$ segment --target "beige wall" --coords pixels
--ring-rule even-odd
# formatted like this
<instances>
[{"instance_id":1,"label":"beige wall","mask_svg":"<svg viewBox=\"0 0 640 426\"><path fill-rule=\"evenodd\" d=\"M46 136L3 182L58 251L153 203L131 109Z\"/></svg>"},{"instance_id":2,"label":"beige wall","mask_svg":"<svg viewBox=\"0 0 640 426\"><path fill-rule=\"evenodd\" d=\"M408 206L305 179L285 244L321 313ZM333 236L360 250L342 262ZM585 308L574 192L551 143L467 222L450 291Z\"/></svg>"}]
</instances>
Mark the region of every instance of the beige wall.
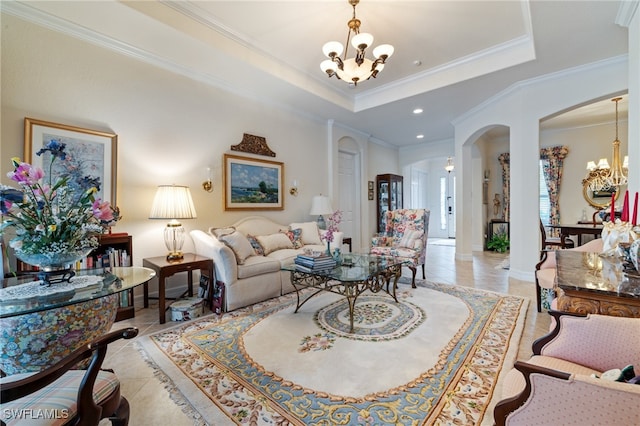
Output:
<instances>
[{"instance_id":1,"label":"beige wall","mask_svg":"<svg viewBox=\"0 0 640 426\"><path fill-rule=\"evenodd\" d=\"M31 24L11 16L2 15L2 76L1 183L10 184L6 177L11 156L23 156L23 119L29 117L86 128L112 132L118 135L118 171L117 203L124 217L114 231L131 233L134 237L134 264L140 265L143 257L163 255L165 251L162 236L164 222L147 219L151 202L157 185L174 183L190 185L198 215L198 219L183 221L187 230L229 224L248 214L262 214L282 223L316 219L308 215L312 196L319 193L329 193L330 171L326 123L316 121L179 76L133 59ZM274 160L285 163L285 211L224 212L222 193L222 158L232 145L239 143L244 132L266 137L269 147L278 154ZM377 173L397 171L397 153L374 145L370 157L374 165L368 171L367 180ZM207 193L200 188L208 164L213 168L214 192ZM293 178L298 181L299 195L295 198L287 193ZM185 250L192 250L191 241L187 240Z\"/></svg>"}]
</instances>

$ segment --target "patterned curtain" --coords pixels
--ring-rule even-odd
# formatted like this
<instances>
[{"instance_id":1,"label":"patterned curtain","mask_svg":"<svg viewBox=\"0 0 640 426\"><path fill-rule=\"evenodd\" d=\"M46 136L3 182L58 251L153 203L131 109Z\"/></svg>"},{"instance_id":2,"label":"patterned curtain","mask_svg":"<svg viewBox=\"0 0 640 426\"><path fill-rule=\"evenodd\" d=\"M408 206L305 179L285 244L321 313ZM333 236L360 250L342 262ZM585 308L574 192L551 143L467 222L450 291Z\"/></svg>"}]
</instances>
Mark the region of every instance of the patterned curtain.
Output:
<instances>
[{"instance_id":1,"label":"patterned curtain","mask_svg":"<svg viewBox=\"0 0 640 426\"><path fill-rule=\"evenodd\" d=\"M510 153L503 153L498 156L498 160L502 166L502 182L503 204L503 216L505 221L509 222L510 210L510 190Z\"/></svg>"},{"instance_id":2,"label":"patterned curtain","mask_svg":"<svg viewBox=\"0 0 640 426\"><path fill-rule=\"evenodd\" d=\"M550 224L560 224L559 196L563 170L563 162L568 153L568 147L564 146L554 146L540 149L540 158L542 161L543 174L549 195L550 209Z\"/></svg>"}]
</instances>

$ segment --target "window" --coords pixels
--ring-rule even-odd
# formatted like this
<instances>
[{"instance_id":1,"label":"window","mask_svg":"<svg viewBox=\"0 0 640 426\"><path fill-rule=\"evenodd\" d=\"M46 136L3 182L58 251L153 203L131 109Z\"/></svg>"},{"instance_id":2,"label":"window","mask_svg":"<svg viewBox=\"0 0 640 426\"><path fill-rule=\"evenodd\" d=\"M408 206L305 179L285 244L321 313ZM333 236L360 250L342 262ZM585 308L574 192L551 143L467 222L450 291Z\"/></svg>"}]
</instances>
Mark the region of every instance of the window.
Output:
<instances>
[{"instance_id":1,"label":"window","mask_svg":"<svg viewBox=\"0 0 640 426\"><path fill-rule=\"evenodd\" d=\"M447 189L446 185L447 185L446 177L441 177L440 180L440 230L447 230L447 204L446 200L447 194Z\"/></svg>"},{"instance_id":2,"label":"window","mask_svg":"<svg viewBox=\"0 0 640 426\"><path fill-rule=\"evenodd\" d=\"M547 187L544 176L543 169L543 160L539 160L539 191L540 217L544 225L547 226L550 224L550 202Z\"/></svg>"}]
</instances>

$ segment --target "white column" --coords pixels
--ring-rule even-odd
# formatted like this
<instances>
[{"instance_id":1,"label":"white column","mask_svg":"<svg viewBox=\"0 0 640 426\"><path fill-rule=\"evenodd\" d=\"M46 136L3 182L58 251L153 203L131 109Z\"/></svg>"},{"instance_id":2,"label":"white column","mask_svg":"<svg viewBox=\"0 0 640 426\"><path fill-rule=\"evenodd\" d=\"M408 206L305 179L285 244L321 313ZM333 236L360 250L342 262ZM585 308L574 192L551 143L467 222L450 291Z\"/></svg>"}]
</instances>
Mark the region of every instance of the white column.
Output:
<instances>
[{"instance_id":1,"label":"white column","mask_svg":"<svg viewBox=\"0 0 640 426\"><path fill-rule=\"evenodd\" d=\"M456 161L459 165L456 169L456 252L455 256L457 260L472 260L472 244L473 240L472 223L473 212L472 199L472 180L473 176L472 157L472 144L463 145L463 141L458 141L456 137L455 155Z\"/></svg>"},{"instance_id":2,"label":"white column","mask_svg":"<svg viewBox=\"0 0 640 426\"><path fill-rule=\"evenodd\" d=\"M629 47L628 60L629 71L628 122L628 144L629 166L629 179L628 188L631 194L635 194L636 191L640 192L640 6L636 0L635 10L628 28Z\"/></svg>"},{"instance_id":3,"label":"white column","mask_svg":"<svg viewBox=\"0 0 640 426\"><path fill-rule=\"evenodd\" d=\"M539 170L539 123L536 116L527 112L525 107L527 96L526 91L520 96L520 111L510 130L510 226L511 234L510 257L510 276L522 280L530 281L534 279L533 274L535 264L539 258Z\"/></svg>"}]
</instances>

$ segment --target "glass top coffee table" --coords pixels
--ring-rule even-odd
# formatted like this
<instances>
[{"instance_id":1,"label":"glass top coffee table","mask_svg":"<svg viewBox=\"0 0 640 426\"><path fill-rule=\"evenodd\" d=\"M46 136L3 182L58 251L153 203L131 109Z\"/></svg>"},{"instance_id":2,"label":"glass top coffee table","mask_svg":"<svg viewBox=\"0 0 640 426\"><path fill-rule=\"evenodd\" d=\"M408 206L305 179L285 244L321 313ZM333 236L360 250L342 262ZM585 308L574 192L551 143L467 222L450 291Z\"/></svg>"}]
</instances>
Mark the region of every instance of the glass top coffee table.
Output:
<instances>
[{"instance_id":1,"label":"glass top coffee table","mask_svg":"<svg viewBox=\"0 0 640 426\"><path fill-rule=\"evenodd\" d=\"M331 269L309 272L300 270L295 264L283 266L282 270L290 271L292 284L296 290L297 302L295 313L310 299L321 292L329 292L341 295L347 299L349 308L350 332L353 333L354 309L358 296L367 290L374 293L385 292L398 302L396 295L397 282L401 274L401 267L405 261L398 258L349 253L344 255L342 264ZM301 291L308 288L314 289L311 294L301 299Z\"/></svg>"}]
</instances>

